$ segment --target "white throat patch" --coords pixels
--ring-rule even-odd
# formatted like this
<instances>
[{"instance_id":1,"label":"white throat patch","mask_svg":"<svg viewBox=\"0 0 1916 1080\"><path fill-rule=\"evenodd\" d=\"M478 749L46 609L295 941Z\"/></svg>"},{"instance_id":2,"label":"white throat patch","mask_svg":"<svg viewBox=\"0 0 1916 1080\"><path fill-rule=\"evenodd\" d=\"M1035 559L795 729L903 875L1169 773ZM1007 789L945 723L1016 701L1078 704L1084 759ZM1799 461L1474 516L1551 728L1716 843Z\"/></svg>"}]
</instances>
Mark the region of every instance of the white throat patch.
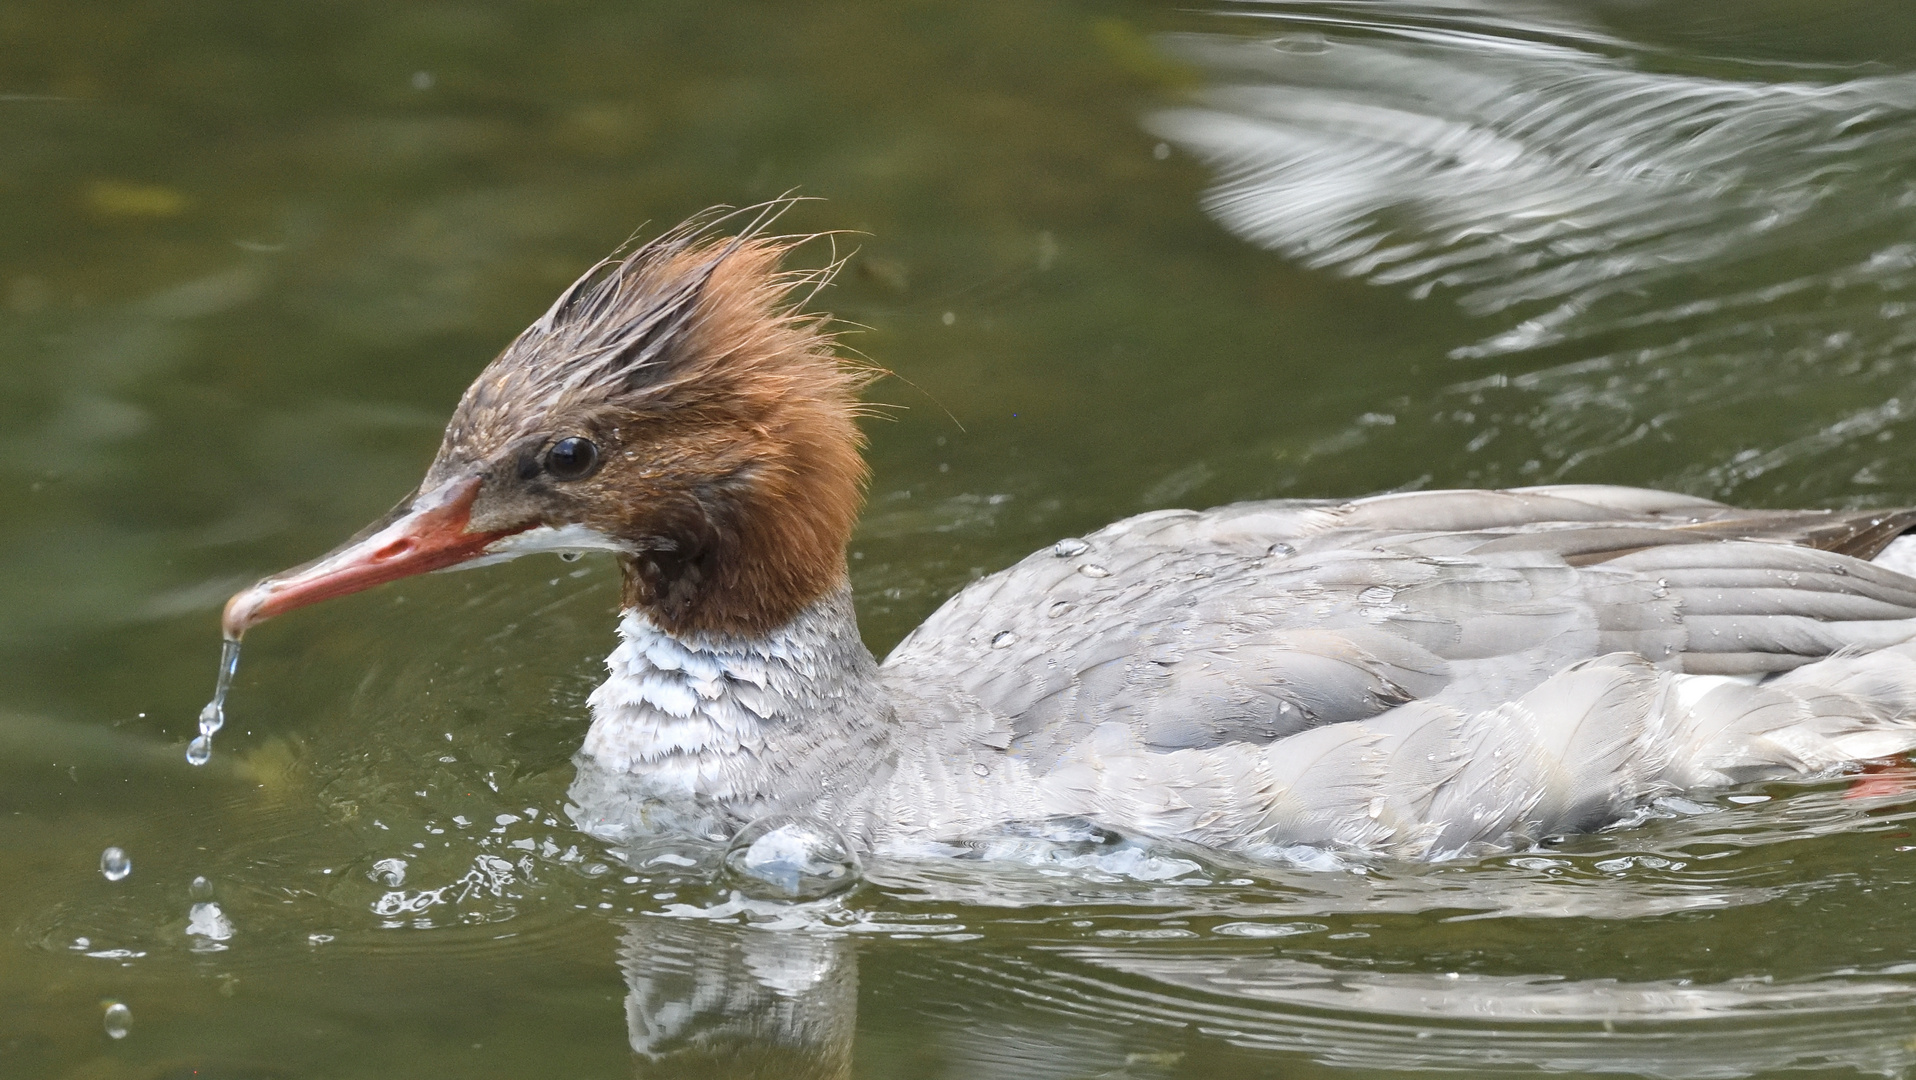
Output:
<instances>
[{"instance_id":1,"label":"white throat patch","mask_svg":"<svg viewBox=\"0 0 1916 1080\"><path fill-rule=\"evenodd\" d=\"M766 738L765 725L787 719L796 673L778 636L749 639L701 635L686 641L668 634L637 612L627 611L620 624L621 643L606 660L611 675L588 699L595 718L582 750L610 770L649 772L666 787L689 794L706 786L700 779L706 765L726 756L758 750Z\"/></svg>"},{"instance_id":2,"label":"white throat patch","mask_svg":"<svg viewBox=\"0 0 1916 1080\"><path fill-rule=\"evenodd\" d=\"M885 765L893 715L882 697L875 664L858 635L849 588L842 585L782 626L764 634L689 633L674 637L635 609L622 614L619 645L608 658L609 677L588 699L594 719L583 743L572 791L588 829L609 834L644 825L656 814L720 814L735 826L774 811L815 813L851 832L860 831L848 802L869 795Z\"/></svg>"}]
</instances>

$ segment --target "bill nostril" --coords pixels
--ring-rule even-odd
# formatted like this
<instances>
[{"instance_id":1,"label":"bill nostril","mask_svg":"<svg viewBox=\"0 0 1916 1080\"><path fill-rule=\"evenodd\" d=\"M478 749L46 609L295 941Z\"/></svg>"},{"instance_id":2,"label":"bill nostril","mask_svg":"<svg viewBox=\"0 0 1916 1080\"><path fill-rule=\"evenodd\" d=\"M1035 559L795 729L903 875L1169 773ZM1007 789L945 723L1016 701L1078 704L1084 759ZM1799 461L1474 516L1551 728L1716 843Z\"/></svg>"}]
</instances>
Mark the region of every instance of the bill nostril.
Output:
<instances>
[{"instance_id":1,"label":"bill nostril","mask_svg":"<svg viewBox=\"0 0 1916 1080\"><path fill-rule=\"evenodd\" d=\"M411 538L401 538L379 549L373 556L374 560L385 561L402 556L412 551L415 545Z\"/></svg>"}]
</instances>

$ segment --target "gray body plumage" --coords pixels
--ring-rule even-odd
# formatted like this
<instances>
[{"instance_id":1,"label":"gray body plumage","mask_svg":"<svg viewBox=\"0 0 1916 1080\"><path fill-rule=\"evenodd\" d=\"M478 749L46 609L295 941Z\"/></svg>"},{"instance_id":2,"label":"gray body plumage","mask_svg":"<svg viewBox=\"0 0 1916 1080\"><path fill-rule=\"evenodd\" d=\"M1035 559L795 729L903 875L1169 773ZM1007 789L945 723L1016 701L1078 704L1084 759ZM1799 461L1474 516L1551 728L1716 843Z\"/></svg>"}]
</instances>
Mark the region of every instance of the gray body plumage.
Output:
<instances>
[{"instance_id":1,"label":"gray body plumage","mask_svg":"<svg viewBox=\"0 0 1916 1080\"><path fill-rule=\"evenodd\" d=\"M857 641L848 595L834 594L767 639L675 640L628 614L610 680L598 692L575 795L588 828L612 832L657 824L663 806L689 807L715 833L767 812L801 812L831 820L872 848L909 853L1023 821L1080 818L1117 831L1263 854L1308 845L1435 858L1613 822L1660 793L1819 772L1916 746L1916 579L1868 562L1915 522L1908 513L1749 512L1694 498L1619 487L1411 493L1346 502L1270 502L1142 515L1044 550L959 592L875 668Z\"/></svg>"}]
</instances>

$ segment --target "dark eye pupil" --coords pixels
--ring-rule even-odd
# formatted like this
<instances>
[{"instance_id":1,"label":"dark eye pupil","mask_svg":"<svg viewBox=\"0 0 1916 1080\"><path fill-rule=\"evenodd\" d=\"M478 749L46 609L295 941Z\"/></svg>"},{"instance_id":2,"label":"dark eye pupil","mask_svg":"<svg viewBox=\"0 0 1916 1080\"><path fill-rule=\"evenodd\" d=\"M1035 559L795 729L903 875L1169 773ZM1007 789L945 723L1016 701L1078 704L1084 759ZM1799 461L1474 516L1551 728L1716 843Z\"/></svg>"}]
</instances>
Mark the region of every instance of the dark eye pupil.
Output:
<instances>
[{"instance_id":1,"label":"dark eye pupil","mask_svg":"<svg viewBox=\"0 0 1916 1080\"><path fill-rule=\"evenodd\" d=\"M590 473L598 462L598 449L590 440L579 437L568 437L557 442L549 450L546 457L547 470L558 479L578 479Z\"/></svg>"}]
</instances>

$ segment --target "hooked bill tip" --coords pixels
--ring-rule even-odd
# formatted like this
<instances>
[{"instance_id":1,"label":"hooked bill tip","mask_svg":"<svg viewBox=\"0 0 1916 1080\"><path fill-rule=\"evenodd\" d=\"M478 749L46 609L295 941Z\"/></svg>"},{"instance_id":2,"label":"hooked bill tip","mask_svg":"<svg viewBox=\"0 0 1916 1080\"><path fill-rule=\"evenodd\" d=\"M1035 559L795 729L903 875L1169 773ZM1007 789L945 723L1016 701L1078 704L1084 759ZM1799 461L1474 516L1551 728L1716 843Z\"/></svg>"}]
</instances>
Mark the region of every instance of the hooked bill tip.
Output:
<instances>
[{"instance_id":1,"label":"hooked bill tip","mask_svg":"<svg viewBox=\"0 0 1916 1080\"><path fill-rule=\"evenodd\" d=\"M268 591L265 587L270 578L234 594L225 604L222 615L222 633L225 640L235 642L239 641L247 629L264 618L259 613L266 600Z\"/></svg>"}]
</instances>

